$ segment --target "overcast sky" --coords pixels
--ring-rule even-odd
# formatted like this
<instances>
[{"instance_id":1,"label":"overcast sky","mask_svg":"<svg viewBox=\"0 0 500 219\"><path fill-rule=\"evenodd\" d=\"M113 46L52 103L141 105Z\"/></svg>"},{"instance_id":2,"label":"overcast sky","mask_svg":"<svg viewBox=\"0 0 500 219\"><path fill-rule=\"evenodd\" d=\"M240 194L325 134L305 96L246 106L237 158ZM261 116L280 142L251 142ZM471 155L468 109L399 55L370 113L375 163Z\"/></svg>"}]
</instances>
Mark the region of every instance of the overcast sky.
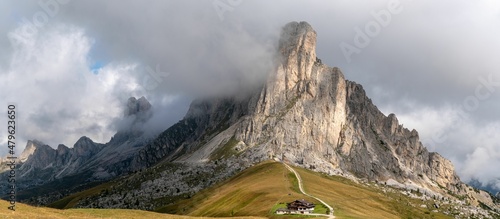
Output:
<instances>
[{"instance_id":1,"label":"overcast sky","mask_svg":"<svg viewBox=\"0 0 500 219\"><path fill-rule=\"evenodd\" d=\"M327 65L340 67L347 79L362 84L373 101L384 114L394 113L405 127L418 130L422 140L429 150L439 152L453 162L464 182L476 177L482 183L500 186L500 116L500 3L494 0L470 1L445 0L441 1L354 1L350 0L336 1L248 0L166 1L110 1L45 0L20 3L12 0L0 2L0 107L7 108L8 103L16 104L18 117L17 122L18 155L28 139L37 139L55 147L60 143L71 147L81 135L87 136L98 142L107 142L117 129L116 123L123 115L121 107L129 96L144 96L154 105L155 117L149 125L152 131L163 130L182 118L191 100L199 96L234 92L257 83L265 78L281 27L289 21L308 21L318 33L317 55ZM1 154L6 155L6 115L0 117Z\"/></svg>"}]
</instances>

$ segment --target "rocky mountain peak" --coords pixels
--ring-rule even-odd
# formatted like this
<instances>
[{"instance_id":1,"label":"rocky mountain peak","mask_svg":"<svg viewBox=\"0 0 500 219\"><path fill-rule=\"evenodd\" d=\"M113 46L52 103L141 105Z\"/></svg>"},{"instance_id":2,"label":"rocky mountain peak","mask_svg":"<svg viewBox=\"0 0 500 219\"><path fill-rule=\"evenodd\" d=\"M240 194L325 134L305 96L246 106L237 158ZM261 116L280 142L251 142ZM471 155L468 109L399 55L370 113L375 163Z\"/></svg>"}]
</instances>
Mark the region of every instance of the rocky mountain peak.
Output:
<instances>
[{"instance_id":1,"label":"rocky mountain peak","mask_svg":"<svg viewBox=\"0 0 500 219\"><path fill-rule=\"evenodd\" d=\"M283 27L280 35L279 46L279 52L283 70L285 74L283 75L277 75L279 80L283 80L286 90L296 88L298 82L310 79L310 71L316 59L316 32L307 22L301 21L303 22L290 22Z\"/></svg>"},{"instance_id":2,"label":"rocky mountain peak","mask_svg":"<svg viewBox=\"0 0 500 219\"><path fill-rule=\"evenodd\" d=\"M49 146L39 141L35 140L31 141L32 140L29 140L23 152L20 157L21 161L23 158L26 161L24 166L31 167L42 168L48 166L54 159L56 154L54 149L53 149ZM19 169L22 171L23 169L24 168Z\"/></svg>"},{"instance_id":3,"label":"rocky mountain peak","mask_svg":"<svg viewBox=\"0 0 500 219\"><path fill-rule=\"evenodd\" d=\"M74 147L81 147L79 146L90 144L88 143L92 144L93 142L90 138L86 136L81 136L83 137L80 137L78 141L74 144Z\"/></svg>"},{"instance_id":4,"label":"rocky mountain peak","mask_svg":"<svg viewBox=\"0 0 500 219\"><path fill-rule=\"evenodd\" d=\"M314 58L312 59L315 60L316 35L316 31L306 22L302 21L303 22L291 22L287 24L283 27L280 35L279 44L279 50L281 54L284 58L297 58L306 61L310 58Z\"/></svg>"},{"instance_id":5,"label":"rocky mountain peak","mask_svg":"<svg viewBox=\"0 0 500 219\"><path fill-rule=\"evenodd\" d=\"M101 149L100 146L95 143L89 138L85 136L82 136L74 145L74 151L75 155L80 156L87 156L92 155L96 153Z\"/></svg>"},{"instance_id":6,"label":"rocky mountain peak","mask_svg":"<svg viewBox=\"0 0 500 219\"><path fill-rule=\"evenodd\" d=\"M302 93L307 92L312 96L312 88L311 80L312 74L316 61L316 31L306 22L290 22L282 28L279 41L279 50L275 69L270 74L264 89L260 94L259 101L261 101L257 106L257 112L269 115L279 113L275 110L280 110L284 108L292 102L296 100Z\"/></svg>"},{"instance_id":7,"label":"rocky mountain peak","mask_svg":"<svg viewBox=\"0 0 500 219\"><path fill-rule=\"evenodd\" d=\"M25 162L29 157L31 155L35 152L36 148L43 144L43 143L37 140L28 140L28 141L25 148L19 157L19 158L21 162Z\"/></svg>"},{"instance_id":8,"label":"rocky mountain peak","mask_svg":"<svg viewBox=\"0 0 500 219\"><path fill-rule=\"evenodd\" d=\"M134 97L130 97L124 107L124 118L118 121L117 120L118 132L123 134L127 133L136 136L143 135L143 127L146 122L152 117L153 113L152 106L148 100L143 96L138 99Z\"/></svg>"},{"instance_id":9,"label":"rocky mountain peak","mask_svg":"<svg viewBox=\"0 0 500 219\"><path fill-rule=\"evenodd\" d=\"M127 116L134 115L139 113L148 111L151 107L151 105L147 99L143 96L138 99L134 98L136 97L131 97L128 99L125 111L125 116Z\"/></svg>"},{"instance_id":10,"label":"rocky mountain peak","mask_svg":"<svg viewBox=\"0 0 500 219\"><path fill-rule=\"evenodd\" d=\"M59 144L57 148L57 150L56 150L58 155L62 155L68 153L69 153L70 149L66 146L63 144Z\"/></svg>"},{"instance_id":11,"label":"rocky mountain peak","mask_svg":"<svg viewBox=\"0 0 500 219\"><path fill-rule=\"evenodd\" d=\"M399 123L397 118L395 114L391 113L392 114L389 114L386 120L385 125L385 129L390 131L391 134L395 134L399 126Z\"/></svg>"},{"instance_id":12,"label":"rocky mountain peak","mask_svg":"<svg viewBox=\"0 0 500 219\"><path fill-rule=\"evenodd\" d=\"M66 145L62 144L59 144L57 148L57 150L62 151L69 149Z\"/></svg>"}]
</instances>

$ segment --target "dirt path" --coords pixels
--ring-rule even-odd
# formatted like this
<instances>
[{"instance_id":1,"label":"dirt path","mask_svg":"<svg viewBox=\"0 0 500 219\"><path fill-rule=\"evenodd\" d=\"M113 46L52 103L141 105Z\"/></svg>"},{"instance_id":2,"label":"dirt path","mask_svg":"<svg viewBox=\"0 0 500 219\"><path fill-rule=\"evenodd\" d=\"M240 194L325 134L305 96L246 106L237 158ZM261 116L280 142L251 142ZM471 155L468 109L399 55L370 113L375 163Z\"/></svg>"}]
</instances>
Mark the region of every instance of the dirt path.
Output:
<instances>
[{"instance_id":1,"label":"dirt path","mask_svg":"<svg viewBox=\"0 0 500 219\"><path fill-rule=\"evenodd\" d=\"M336 218L333 215L333 208L325 202L317 197L313 196L309 194L304 191L303 186L302 180L299 174L295 170L285 163L283 163L287 169L291 171L296 177L297 178L300 192L307 196L308 196L317 200L320 202L329 209L330 214L310 214L313 215L326 216L330 219Z\"/></svg>"}]
</instances>

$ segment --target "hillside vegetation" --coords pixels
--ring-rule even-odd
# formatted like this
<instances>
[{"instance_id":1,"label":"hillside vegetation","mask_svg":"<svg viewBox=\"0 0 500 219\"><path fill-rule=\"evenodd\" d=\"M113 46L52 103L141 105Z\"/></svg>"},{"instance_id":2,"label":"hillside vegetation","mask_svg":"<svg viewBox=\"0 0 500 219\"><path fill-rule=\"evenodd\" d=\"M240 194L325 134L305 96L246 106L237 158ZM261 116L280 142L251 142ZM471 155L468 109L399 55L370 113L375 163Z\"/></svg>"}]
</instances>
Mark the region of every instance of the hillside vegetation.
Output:
<instances>
[{"instance_id":1,"label":"hillside vegetation","mask_svg":"<svg viewBox=\"0 0 500 219\"><path fill-rule=\"evenodd\" d=\"M282 164L274 162L270 163L266 162L247 169L234 177L216 186L202 191L191 198L180 201L175 204L158 209L157 211L176 214L184 214L200 216L246 216L250 215L267 216L273 216L272 207L281 202L289 202L301 198L306 198L293 186L296 179Z\"/></svg>"},{"instance_id":2,"label":"hillside vegetation","mask_svg":"<svg viewBox=\"0 0 500 219\"><path fill-rule=\"evenodd\" d=\"M301 176L306 191L311 194L320 198L329 204L334 208L334 215L338 218L453 218L438 212L432 212L436 209L433 206L434 202L430 200L425 201L418 199L411 198L402 194L397 190L382 187L375 184L359 184L345 178L337 176L331 176L300 168L295 168Z\"/></svg>"},{"instance_id":3,"label":"hillside vegetation","mask_svg":"<svg viewBox=\"0 0 500 219\"><path fill-rule=\"evenodd\" d=\"M299 218L295 216L274 215L274 210L288 202L303 198L309 201L316 202L316 201L300 193L298 188L297 179L283 164L276 162L265 162L249 168L236 175L209 188L201 191L190 197L176 197L174 204L167 205L156 209L156 212L179 215L187 215L197 217L221 217L252 216L284 219L289 218ZM397 190L371 183L357 183L345 178L337 176L331 176L296 167L294 167L302 177L304 189L310 194L319 197L333 207L336 218L453 218L435 211L432 199L425 201L408 197ZM70 196L52 204L51 207L64 208L69 208L84 197L94 194L99 194L104 189L113 186L117 182L110 182ZM116 216L122 211L127 211L123 214L132 214L136 212L144 218L141 211L123 210L76 210L62 211L45 208L41 208L47 211L52 210L58 214L69 212L102 214L112 215L117 218L134 218L133 216L129 217ZM317 203L317 209L323 209L325 214L327 210ZM453 206L441 205L441 209L448 209ZM177 217L183 217L159 214L168 218Z\"/></svg>"},{"instance_id":4,"label":"hillside vegetation","mask_svg":"<svg viewBox=\"0 0 500 219\"><path fill-rule=\"evenodd\" d=\"M166 206L157 210L162 212L195 216L265 216L271 218L296 218L298 217L275 215L273 211L278 204L292 201L299 198L311 199L301 194L298 190L297 180L281 163L273 162L266 162L250 168L230 179L214 187L202 191L191 198L180 201L173 205ZM443 214L432 211L432 201L425 201L409 198L396 190L381 188L373 184L359 184L341 177L329 176L300 168L294 167L302 177L305 191L322 199L333 207L336 218L452 218Z\"/></svg>"},{"instance_id":5,"label":"hillside vegetation","mask_svg":"<svg viewBox=\"0 0 500 219\"><path fill-rule=\"evenodd\" d=\"M7 208L10 204L6 201L0 199L0 218L5 219L65 219L69 218L80 219L137 219L147 218L164 219L194 219L198 217L164 214L139 210L119 209L71 209L61 210L43 207L34 207L20 203L16 203L16 211L7 210ZM239 217L242 218L246 218L250 219L259 217Z\"/></svg>"}]
</instances>

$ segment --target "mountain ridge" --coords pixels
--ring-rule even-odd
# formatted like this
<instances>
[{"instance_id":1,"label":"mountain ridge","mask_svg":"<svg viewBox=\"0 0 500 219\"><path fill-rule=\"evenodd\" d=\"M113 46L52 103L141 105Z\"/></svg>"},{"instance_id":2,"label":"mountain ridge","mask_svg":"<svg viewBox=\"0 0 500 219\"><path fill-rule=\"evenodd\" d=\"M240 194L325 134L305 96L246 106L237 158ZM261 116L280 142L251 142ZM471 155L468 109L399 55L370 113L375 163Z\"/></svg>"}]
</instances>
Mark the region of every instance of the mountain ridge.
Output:
<instances>
[{"instance_id":1,"label":"mountain ridge","mask_svg":"<svg viewBox=\"0 0 500 219\"><path fill-rule=\"evenodd\" d=\"M44 196L49 196L58 199L65 194L81 187L87 184L92 185L96 182L103 182L127 173L131 171L130 164L131 159L140 147L150 141L150 135L144 135L143 131L138 128L151 117L151 104L143 97L138 99L130 97L125 108L123 121L124 124L118 132L112 137L108 143L103 144L95 142L87 136L80 137L71 148L59 143L56 149L38 140L28 140L27 145L17 161L17 175L16 179L20 194L18 197L23 201L33 202L33 204L47 204L56 200L48 199ZM50 185L55 182L58 186L65 185L59 188L47 188L43 189L47 194L39 194L32 189L41 188L45 185ZM3 188L7 186L4 182L0 182L0 186ZM77 183L73 185L60 182L66 182Z\"/></svg>"}]
</instances>

